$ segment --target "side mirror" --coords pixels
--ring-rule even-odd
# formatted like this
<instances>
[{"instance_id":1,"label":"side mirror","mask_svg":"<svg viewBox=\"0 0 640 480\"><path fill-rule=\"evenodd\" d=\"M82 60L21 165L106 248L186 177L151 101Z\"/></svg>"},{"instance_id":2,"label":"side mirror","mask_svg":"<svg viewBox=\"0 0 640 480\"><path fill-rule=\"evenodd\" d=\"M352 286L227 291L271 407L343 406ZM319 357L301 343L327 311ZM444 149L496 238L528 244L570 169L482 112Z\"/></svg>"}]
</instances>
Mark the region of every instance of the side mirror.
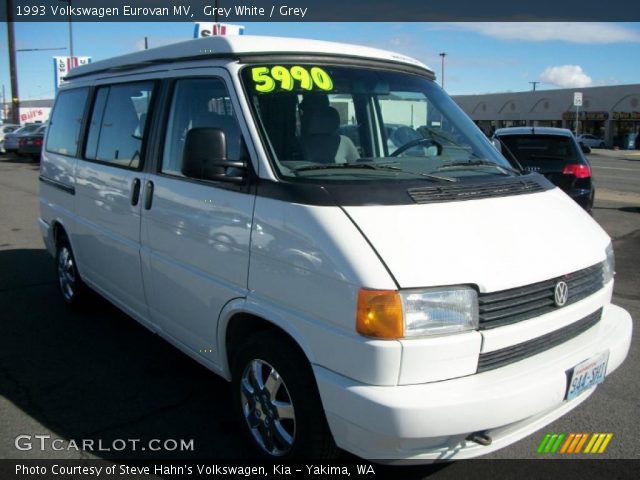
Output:
<instances>
[{"instance_id":1,"label":"side mirror","mask_svg":"<svg viewBox=\"0 0 640 480\"><path fill-rule=\"evenodd\" d=\"M247 164L243 161L233 161L227 160L226 138L223 130L216 128L193 128L187 132L181 170L185 176L198 179L236 183L241 183L245 181Z\"/></svg>"},{"instance_id":2,"label":"side mirror","mask_svg":"<svg viewBox=\"0 0 640 480\"><path fill-rule=\"evenodd\" d=\"M498 139L494 137L491 141L491 142L494 147L498 152L502 153L502 145L499 139Z\"/></svg>"},{"instance_id":3,"label":"side mirror","mask_svg":"<svg viewBox=\"0 0 640 480\"><path fill-rule=\"evenodd\" d=\"M580 142L580 146L582 153L587 154L591 153L591 148L584 144L585 143Z\"/></svg>"}]
</instances>

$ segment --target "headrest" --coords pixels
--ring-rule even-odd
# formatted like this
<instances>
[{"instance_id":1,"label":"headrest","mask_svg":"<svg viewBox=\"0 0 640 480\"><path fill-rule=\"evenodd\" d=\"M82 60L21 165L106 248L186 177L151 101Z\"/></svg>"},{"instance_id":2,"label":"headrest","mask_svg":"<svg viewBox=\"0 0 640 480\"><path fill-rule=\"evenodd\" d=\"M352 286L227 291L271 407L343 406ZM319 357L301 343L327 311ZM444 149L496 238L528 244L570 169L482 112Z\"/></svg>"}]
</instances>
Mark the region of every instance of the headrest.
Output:
<instances>
[{"instance_id":1,"label":"headrest","mask_svg":"<svg viewBox=\"0 0 640 480\"><path fill-rule=\"evenodd\" d=\"M329 107L330 105L328 96L324 94L305 94L302 101L299 106L300 109L304 111L310 112L316 109L319 109Z\"/></svg>"},{"instance_id":2,"label":"headrest","mask_svg":"<svg viewBox=\"0 0 640 480\"><path fill-rule=\"evenodd\" d=\"M339 127L340 119L338 111L332 107L325 107L317 109L305 114L306 134L311 135L331 135L337 133Z\"/></svg>"}]
</instances>

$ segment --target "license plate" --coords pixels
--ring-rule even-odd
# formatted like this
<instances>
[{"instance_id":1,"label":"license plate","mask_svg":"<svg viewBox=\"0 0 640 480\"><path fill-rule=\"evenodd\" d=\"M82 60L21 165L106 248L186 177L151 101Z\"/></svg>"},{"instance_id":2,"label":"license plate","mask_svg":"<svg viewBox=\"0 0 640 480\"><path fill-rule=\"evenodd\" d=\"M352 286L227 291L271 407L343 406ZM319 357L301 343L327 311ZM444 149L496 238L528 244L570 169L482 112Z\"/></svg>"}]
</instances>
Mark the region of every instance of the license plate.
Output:
<instances>
[{"instance_id":1,"label":"license plate","mask_svg":"<svg viewBox=\"0 0 640 480\"><path fill-rule=\"evenodd\" d=\"M592 387L604 381L609 354L609 350L589 358L574 367L569 380L569 387L567 392L566 399L570 400Z\"/></svg>"}]
</instances>

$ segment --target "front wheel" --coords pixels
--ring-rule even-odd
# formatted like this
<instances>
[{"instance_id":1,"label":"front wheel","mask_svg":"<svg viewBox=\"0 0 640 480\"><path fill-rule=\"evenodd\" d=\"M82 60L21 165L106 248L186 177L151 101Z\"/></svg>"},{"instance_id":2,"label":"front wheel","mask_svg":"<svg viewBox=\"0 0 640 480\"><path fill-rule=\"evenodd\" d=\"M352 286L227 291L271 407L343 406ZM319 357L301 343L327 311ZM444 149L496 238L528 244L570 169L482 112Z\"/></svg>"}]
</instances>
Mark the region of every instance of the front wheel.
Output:
<instances>
[{"instance_id":1,"label":"front wheel","mask_svg":"<svg viewBox=\"0 0 640 480\"><path fill-rule=\"evenodd\" d=\"M334 458L338 452L328 427L315 381L309 362L299 349L287 337L268 331L251 338L241 347L235 357L232 368L234 401L239 418L247 437L262 456L275 460L279 459L296 460L308 458L323 459Z\"/></svg>"}]
</instances>

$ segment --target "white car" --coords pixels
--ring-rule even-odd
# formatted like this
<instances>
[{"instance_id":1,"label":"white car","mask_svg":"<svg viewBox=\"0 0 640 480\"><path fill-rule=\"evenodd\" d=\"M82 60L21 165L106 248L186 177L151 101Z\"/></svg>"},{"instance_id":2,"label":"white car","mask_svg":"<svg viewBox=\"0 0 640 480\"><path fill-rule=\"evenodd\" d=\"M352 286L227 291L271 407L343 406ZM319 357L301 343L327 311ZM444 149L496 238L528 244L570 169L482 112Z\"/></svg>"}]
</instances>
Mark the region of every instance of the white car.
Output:
<instances>
[{"instance_id":1,"label":"white car","mask_svg":"<svg viewBox=\"0 0 640 480\"><path fill-rule=\"evenodd\" d=\"M41 158L39 227L46 246L56 260L61 297L71 306L81 305L87 287L99 292L129 315L232 384L234 411L249 443L272 460L332 457L339 447L367 459L426 460L479 457L527 437L582 403L626 359L633 323L628 312L612 303L614 256L609 235L569 197L539 174L516 172L477 127L437 84L432 70L405 55L357 46L287 38L231 36L203 38L92 63L72 70L58 92ZM420 125L418 134L389 149L384 124ZM360 126L360 150L338 128L346 122Z\"/></svg>"},{"instance_id":2,"label":"white car","mask_svg":"<svg viewBox=\"0 0 640 480\"><path fill-rule=\"evenodd\" d=\"M14 132L17 129L21 127L19 125L11 124L0 124L0 153L5 153L4 144L4 139L6 134Z\"/></svg>"},{"instance_id":3,"label":"white car","mask_svg":"<svg viewBox=\"0 0 640 480\"><path fill-rule=\"evenodd\" d=\"M591 148L605 148L606 146L604 139L595 136L590 134L580 134L577 138L579 143Z\"/></svg>"}]
</instances>

